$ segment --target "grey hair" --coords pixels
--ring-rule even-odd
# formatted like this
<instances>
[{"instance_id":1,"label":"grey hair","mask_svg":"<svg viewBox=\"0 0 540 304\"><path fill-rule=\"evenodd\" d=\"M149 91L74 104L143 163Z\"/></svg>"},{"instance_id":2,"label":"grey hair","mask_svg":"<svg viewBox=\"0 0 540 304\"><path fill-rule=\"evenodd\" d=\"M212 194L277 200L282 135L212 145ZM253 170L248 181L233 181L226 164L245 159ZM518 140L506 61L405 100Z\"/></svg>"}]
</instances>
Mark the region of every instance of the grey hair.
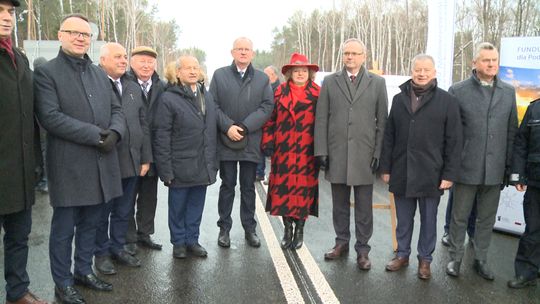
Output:
<instances>
[{"instance_id":1,"label":"grey hair","mask_svg":"<svg viewBox=\"0 0 540 304\"><path fill-rule=\"evenodd\" d=\"M366 51L366 47L363 41L358 38L348 38L342 45L342 49L344 49L346 45L350 43L355 42L361 45L362 48L365 53Z\"/></svg>"},{"instance_id":2,"label":"grey hair","mask_svg":"<svg viewBox=\"0 0 540 304\"><path fill-rule=\"evenodd\" d=\"M479 58L481 50L493 50L497 51L497 49L492 43L486 42L480 42L476 47L473 54L473 60L475 61Z\"/></svg>"},{"instance_id":3,"label":"grey hair","mask_svg":"<svg viewBox=\"0 0 540 304\"><path fill-rule=\"evenodd\" d=\"M248 41L251 46L252 51L253 49L253 44L252 40L246 37L240 37L236 39L235 39L233 43L233 49L235 48L236 44L240 41L244 40Z\"/></svg>"},{"instance_id":4,"label":"grey hair","mask_svg":"<svg viewBox=\"0 0 540 304\"><path fill-rule=\"evenodd\" d=\"M100 51L100 57L107 57L110 52L110 46L115 45L119 46L123 48L124 48L121 44L114 42L109 42L101 46Z\"/></svg>"},{"instance_id":5,"label":"grey hair","mask_svg":"<svg viewBox=\"0 0 540 304\"><path fill-rule=\"evenodd\" d=\"M433 64L433 66L435 66L435 62L434 58L430 55L429 55L423 53L415 55L411 61L411 65L410 67L411 71L413 70L415 65L417 61L424 60L430 60Z\"/></svg>"},{"instance_id":6,"label":"grey hair","mask_svg":"<svg viewBox=\"0 0 540 304\"><path fill-rule=\"evenodd\" d=\"M275 66L271 65L269 67L268 65L265 69L265 70L267 69L271 69L279 79L279 71Z\"/></svg>"}]
</instances>

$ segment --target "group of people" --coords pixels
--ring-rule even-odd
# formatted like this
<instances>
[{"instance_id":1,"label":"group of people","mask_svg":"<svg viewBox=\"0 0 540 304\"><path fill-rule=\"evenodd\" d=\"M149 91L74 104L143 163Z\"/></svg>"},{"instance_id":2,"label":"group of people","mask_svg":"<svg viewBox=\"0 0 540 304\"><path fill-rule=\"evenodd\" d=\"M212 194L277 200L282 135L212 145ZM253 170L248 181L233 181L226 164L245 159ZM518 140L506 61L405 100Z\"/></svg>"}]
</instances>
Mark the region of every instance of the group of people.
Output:
<instances>
[{"instance_id":1,"label":"group of people","mask_svg":"<svg viewBox=\"0 0 540 304\"><path fill-rule=\"evenodd\" d=\"M0 174L0 222L4 230L6 294L7 303L46 303L28 291L29 279L26 270L34 186L40 172L39 128L33 113L47 133L46 161L50 202L53 208L49 248L50 265L57 298L63 303L86 303L75 284L101 291L111 291L113 286L93 273L92 263L101 274L116 274L115 262L132 267L141 267L136 244L159 251L163 246L153 240L158 178L168 187L168 221L174 258L207 257L207 251L198 241L207 187L215 182L218 170L221 181L218 203L218 246L230 248L231 215L237 179L240 184L240 217L247 245L257 248L262 244L256 232L255 207L255 180L264 180L264 156L272 158L265 209L272 215L283 217L284 231L280 246L285 250L302 248L306 218L318 215L318 175L321 169L331 184L333 224L336 236L333 248L324 254L325 261L339 259L349 251L351 195L353 190L357 264L362 271L371 269L369 241L373 231L372 195L378 173L396 198L398 250L385 269L394 272L408 265L417 203L422 217L418 247L418 278L431 278L430 264L436 241L436 217L440 196L451 187L454 195L448 239L451 259L445 272L459 277L468 218L476 200L475 269L487 281L494 278L486 260L501 187L510 179L519 191L526 190L524 208L527 225L516 256L516 278L507 284L514 289L535 285L539 262L539 237L540 147L537 143L540 109L532 103L518 131L514 88L498 79L498 52L492 44L482 43L475 49L472 77L452 86L448 92L437 87L435 63L431 55L419 54L411 62L411 79L400 86L401 92L394 97L389 115L385 80L365 69L366 47L360 39L350 38L342 44L343 69L326 77L320 87L313 80L319 67L297 52L281 70L286 80L280 84L274 66L260 72L251 65L254 54L252 41L242 36L233 42L231 64L215 71L207 91L198 60L192 55L181 55L163 82L156 73L157 51L144 45L134 48L129 59L125 48L117 43L107 43L101 48L99 65L94 65L87 54L92 34L86 17L76 13L63 18L57 35L61 46L57 57L37 67L32 74L26 56L12 45L13 15L19 1L0 0L0 80L5 110L0 120L2 127Z\"/></svg>"}]
</instances>

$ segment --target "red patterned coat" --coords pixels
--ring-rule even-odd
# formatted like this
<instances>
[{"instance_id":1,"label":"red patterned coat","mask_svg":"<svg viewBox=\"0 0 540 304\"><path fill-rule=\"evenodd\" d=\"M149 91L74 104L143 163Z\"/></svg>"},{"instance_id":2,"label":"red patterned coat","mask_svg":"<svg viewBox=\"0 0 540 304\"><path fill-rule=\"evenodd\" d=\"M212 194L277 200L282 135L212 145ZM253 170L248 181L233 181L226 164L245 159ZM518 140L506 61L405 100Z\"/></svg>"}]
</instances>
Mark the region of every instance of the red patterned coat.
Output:
<instances>
[{"instance_id":1,"label":"red patterned coat","mask_svg":"<svg viewBox=\"0 0 540 304\"><path fill-rule=\"evenodd\" d=\"M266 204L266 209L271 215L287 216L299 219L305 219L310 215L318 216L318 171L316 167L314 153L314 126L316 103L319 95L320 87L310 80L303 89L288 82L281 84L277 89L274 96L275 106L271 118L263 127L263 136L261 146L262 150L272 150L268 192Z\"/></svg>"}]
</instances>

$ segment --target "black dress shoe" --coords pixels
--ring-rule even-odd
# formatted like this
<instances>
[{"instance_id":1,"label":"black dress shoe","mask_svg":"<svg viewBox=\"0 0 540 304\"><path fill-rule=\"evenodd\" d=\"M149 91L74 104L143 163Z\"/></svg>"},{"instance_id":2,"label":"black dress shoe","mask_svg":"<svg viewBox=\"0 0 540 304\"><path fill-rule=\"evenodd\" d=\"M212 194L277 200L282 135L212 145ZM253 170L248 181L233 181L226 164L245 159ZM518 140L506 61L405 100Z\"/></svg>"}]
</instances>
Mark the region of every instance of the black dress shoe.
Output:
<instances>
[{"instance_id":1,"label":"black dress shoe","mask_svg":"<svg viewBox=\"0 0 540 304\"><path fill-rule=\"evenodd\" d=\"M507 282L508 288L519 289L525 288L531 286L536 286L537 284L536 278L530 279L528 279L522 276L519 276L514 279Z\"/></svg>"},{"instance_id":2,"label":"black dress shoe","mask_svg":"<svg viewBox=\"0 0 540 304\"><path fill-rule=\"evenodd\" d=\"M140 235L138 238L138 243L142 246L151 249L156 250L160 250L162 249L162 245L154 242L149 235Z\"/></svg>"},{"instance_id":3,"label":"black dress shoe","mask_svg":"<svg viewBox=\"0 0 540 304\"><path fill-rule=\"evenodd\" d=\"M246 239L249 246L256 248L260 247L261 243L259 238L255 232L246 232L245 235L245 239Z\"/></svg>"},{"instance_id":4,"label":"black dress shoe","mask_svg":"<svg viewBox=\"0 0 540 304\"><path fill-rule=\"evenodd\" d=\"M442 245L448 247L450 246L449 240L449 236L448 232L445 232L442 237L441 240Z\"/></svg>"},{"instance_id":5,"label":"black dress shoe","mask_svg":"<svg viewBox=\"0 0 540 304\"><path fill-rule=\"evenodd\" d=\"M174 246L173 249L173 257L179 259L183 259L187 258L187 250L186 246Z\"/></svg>"},{"instance_id":6,"label":"black dress shoe","mask_svg":"<svg viewBox=\"0 0 540 304\"><path fill-rule=\"evenodd\" d=\"M112 255L112 258L122 264L131 267L140 267L141 263L139 259L129 254L127 251L122 250L117 253Z\"/></svg>"},{"instance_id":7,"label":"black dress shoe","mask_svg":"<svg viewBox=\"0 0 540 304\"><path fill-rule=\"evenodd\" d=\"M489 268L486 261L476 260L475 259L473 266L474 270L483 278L487 280L494 280L494 275L492 271Z\"/></svg>"},{"instance_id":8,"label":"black dress shoe","mask_svg":"<svg viewBox=\"0 0 540 304\"><path fill-rule=\"evenodd\" d=\"M227 248L230 247L230 240L229 231L228 231L224 229L220 229L219 235L218 238L218 245L221 247Z\"/></svg>"},{"instance_id":9,"label":"black dress shoe","mask_svg":"<svg viewBox=\"0 0 540 304\"><path fill-rule=\"evenodd\" d=\"M453 260L447 264L446 271L447 274L454 277L458 277L460 272L461 261L457 261Z\"/></svg>"},{"instance_id":10,"label":"black dress shoe","mask_svg":"<svg viewBox=\"0 0 540 304\"><path fill-rule=\"evenodd\" d=\"M95 266L98 271L103 274L108 275L113 275L117 273L115 269L115 268L110 256L106 255L108 256L96 256L94 259Z\"/></svg>"},{"instance_id":11,"label":"black dress shoe","mask_svg":"<svg viewBox=\"0 0 540 304\"><path fill-rule=\"evenodd\" d=\"M92 273L84 276L76 275L74 277L74 281L76 285L81 285L89 288L92 289L100 291L112 291L113 287L112 288L112 284L106 282L97 277L94 273Z\"/></svg>"},{"instance_id":12,"label":"black dress shoe","mask_svg":"<svg viewBox=\"0 0 540 304\"><path fill-rule=\"evenodd\" d=\"M128 253L133 256L137 254L137 247L136 243L126 243L123 247L124 250Z\"/></svg>"},{"instance_id":13,"label":"black dress shoe","mask_svg":"<svg viewBox=\"0 0 540 304\"><path fill-rule=\"evenodd\" d=\"M187 251L193 255L199 257L207 257L207 252L204 247L203 247L199 244L198 243L191 245L187 246Z\"/></svg>"},{"instance_id":14,"label":"black dress shoe","mask_svg":"<svg viewBox=\"0 0 540 304\"><path fill-rule=\"evenodd\" d=\"M60 303L69 304L85 304L86 302L82 296L74 286L69 286L62 288L61 288L57 286L54 291L55 295L60 301Z\"/></svg>"}]
</instances>

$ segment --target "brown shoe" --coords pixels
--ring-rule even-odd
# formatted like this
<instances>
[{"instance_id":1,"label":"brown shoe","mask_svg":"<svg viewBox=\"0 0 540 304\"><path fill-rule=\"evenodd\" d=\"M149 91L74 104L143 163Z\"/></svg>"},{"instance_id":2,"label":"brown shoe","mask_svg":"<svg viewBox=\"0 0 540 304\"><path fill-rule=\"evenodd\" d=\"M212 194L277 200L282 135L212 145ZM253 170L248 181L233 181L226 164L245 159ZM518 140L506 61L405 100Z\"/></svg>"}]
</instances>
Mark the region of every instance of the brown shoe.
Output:
<instances>
[{"instance_id":1,"label":"brown shoe","mask_svg":"<svg viewBox=\"0 0 540 304\"><path fill-rule=\"evenodd\" d=\"M421 279L426 280L431 278L430 263L429 261L425 260L419 260L418 271L418 277Z\"/></svg>"},{"instance_id":2,"label":"brown shoe","mask_svg":"<svg viewBox=\"0 0 540 304\"><path fill-rule=\"evenodd\" d=\"M349 250L349 244L336 244L332 249L324 254L324 258L327 260L333 260L341 257L346 254Z\"/></svg>"},{"instance_id":3,"label":"brown shoe","mask_svg":"<svg viewBox=\"0 0 540 304\"><path fill-rule=\"evenodd\" d=\"M6 301L6 304L48 304L48 302L41 299L37 297L30 292L27 292L23 297L18 300L14 302Z\"/></svg>"},{"instance_id":4,"label":"brown shoe","mask_svg":"<svg viewBox=\"0 0 540 304\"><path fill-rule=\"evenodd\" d=\"M385 268L388 271L397 271L404 267L408 266L409 264L409 258L407 257L402 257L396 256L388 263L387 264Z\"/></svg>"},{"instance_id":5,"label":"brown shoe","mask_svg":"<svg viewBox=\"0 0 540 304\"><path fill-rule=\"evenodd\" d=\"M370 270L371 268L371 261L369 260L368 253L360 253L357 258L357 262L358 266L361 270Z\"/></svg>"}]
</instances>

